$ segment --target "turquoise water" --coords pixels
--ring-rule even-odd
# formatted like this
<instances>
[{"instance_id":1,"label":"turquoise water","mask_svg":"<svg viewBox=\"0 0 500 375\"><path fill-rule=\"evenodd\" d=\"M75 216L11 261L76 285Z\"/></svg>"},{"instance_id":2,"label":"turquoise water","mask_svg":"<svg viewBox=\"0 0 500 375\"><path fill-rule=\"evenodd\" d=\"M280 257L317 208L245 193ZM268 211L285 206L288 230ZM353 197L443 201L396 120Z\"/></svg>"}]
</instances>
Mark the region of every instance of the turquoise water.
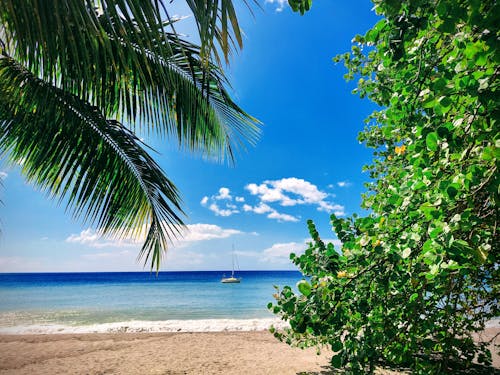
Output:
<instances>
[{"instance_id":1,"label":"turquoise water","mask_svg":"<svg viewBox=\"0 0 500 375\"><path fill-rule=\"evenodd\" d=\"M219 319L257 319L274 317L266 308L267 303L273 301L274 285L282 286L289 285L294 286L301 277L300 272L290 271L242 271L237 275L243 278L241 284L224 284L220 283L223 272L207 271L208 272L163 272L158 275L147 273L72 273L0 274L0 327L10 327L28 325L59 324L73 326L122 322L137 320L145 321L194 320Z\"/></svg>"}]
</instances>

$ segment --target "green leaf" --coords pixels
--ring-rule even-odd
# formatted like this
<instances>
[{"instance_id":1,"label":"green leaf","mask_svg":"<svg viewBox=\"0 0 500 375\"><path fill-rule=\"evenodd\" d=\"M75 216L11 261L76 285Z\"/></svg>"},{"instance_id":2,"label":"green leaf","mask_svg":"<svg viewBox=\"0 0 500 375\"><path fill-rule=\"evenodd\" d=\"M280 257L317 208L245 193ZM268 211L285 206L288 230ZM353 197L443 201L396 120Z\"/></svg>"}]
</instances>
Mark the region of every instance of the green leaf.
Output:
<instances>
[{"instance_id":1,"label":"green leaf","mask_svg":"<svg viewBox=\"0 0 500 375\"><path fill-rule=\"evenodd\" d=\"M305 280L302 280L297 283L297 287L300 292L306 297L310 295L312 289L310 284Z\"/></svg>"},{"instance_id":2,"label":"green leaf","mask_svg":"<svg viewBox=\"0 0 500 375\"><path fill-rule=\"evenodd\" d=\"M437 100L435 97L431 96L427 96L423 101L422 105L424 109L425 108L434 108L437 104Z\"/></svg>"},{"instance_id":3,"label":"green leaf","mask_svg":"<svg viewBox=\"0 0 500 375\"><path fill-rule=\"evenodd\" d=\"M426 219L429 220L435 219L437 215L437 208L433 205L427 202L426 202L419 207L419 210L424 214Z\"/></svg>"},{"instance_id":4,"label":"green leaf","mask_svg":"<svg viewBox=\"0 0 500 375\"><path fill-rule=\"evenodd\" d=\"M441 24L438 28L439 31L450 34L455 32L455 22L453 19L449 18L445 18Z\"/></svg>"},{"instance_id":5,"label":"green leaf","mask_svg":"<svg viewBox=\"0 0 500 375\"><path fill-rule=\"evenodd\" d=\"M401 0L386 0L385 2L387 6L387 10L389 15L397 14L399 11L402 5L402 4Z\"/></svg>"},{"instance_id":6,"label":"green leaf","mask_svg":"<svg viewBox=\"0 0 500 375\"><path fill-rule=\"evenodd\" d=\"M438 136L436 132L432 132L426 135L426 144L427 148L431 151L437 151L438 149Z\"/></svg>"},{"instance_id":7,"label":"green leaf","mask_svg":"<svg viewBox=\"0 0 500 375\"><path fill-rule=\"evenodd\" d=\"M331 360L331 363L334 368L340 368L342 365L342 356L340 354L336 354L338 355L333 356Z\"/></svg>"},{"instance_id":8,"label":"green leaf","mask_svg":"<svg viewBox=\"0 0 500 375\"><path fill-rule=\"evenodd\" d=\"M437 226L435 227L429 231L429 235L431 239L436 239L442 232L443 234L443 228L441 226Z\"/></svg>"},{"instance_id":9,"label":"green leaf","mask_svg":"<svg viewBox=\"0 0 500 375\"><path fill-rule=\"evenodd\" d=\"M495 151L495 147L493 146L489 146L484 148L481 154L481 158L486 161L490 161L495 159L496 158Z\"/></svg>"},{"instance_id":10,"label":"green leaf","mask_svg":"<svg viewBox=\"0 0 500 375\"><path fill-rule=\"evenodd\" d=\"M312 5L312 0L288 0L289 5L292 9L295 12L299 11L301 15L302 15L310 9Z\"/></svg>"},{"instance_id":11,"label":"green leaf","mask_svg":"<svg viewBox=\"0 0 500 375\"><path fill-rule=\"evenodd\" d=\"M416 181L416 182L413 187L414 190L417 190L426 188L428 186L422 181Z\"/></svg>"},{"instance_id":12,"label":"green leaf","mask_svg":"<svg viewBox=\"0 0 500 375\"><path fill-rule=\"evenodd\" d=\"M443 97L440 101L440 105L443 107L447 108L451 106L452 102L450 98L448 97Z\"/></svg>"},{"instance_id":13,"label":"green leaf","mask_svg":"<svg viewBox=\"0 0 500 375\"><path fill-rule=\"evenodd\" d=\"M335 341L332 345L332 350L333 352L337 352L343 349L343 345L342 341L338 340L339 341Z\"/></svg>"},{"instance_id":14,"label":"green leaf","mask_svg":"<svg viewBox=\"0 0 500 375\"><path fill-rule=\"evenodd\" d=\"M450 199L454 199L457 195L459 191L460 187L460 185L456 183L453 183L449 185L448 186L446 189L446 193Z\"/></svg>"}]
</instances>

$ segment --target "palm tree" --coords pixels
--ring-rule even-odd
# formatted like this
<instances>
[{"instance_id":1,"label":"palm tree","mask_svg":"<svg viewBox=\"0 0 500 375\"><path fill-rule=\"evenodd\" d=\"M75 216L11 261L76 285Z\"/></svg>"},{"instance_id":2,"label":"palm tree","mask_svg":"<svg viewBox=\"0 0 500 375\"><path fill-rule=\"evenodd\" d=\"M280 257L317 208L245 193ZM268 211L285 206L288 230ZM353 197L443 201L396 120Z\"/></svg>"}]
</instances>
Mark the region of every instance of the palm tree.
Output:
<instances>
[{"instance_id":1,"label":"palm tree","mask_svg":"<svg viewBox=\"0 0 500 375\"><path fill-rule=\"evenodd\" d=\"M181 201L177 189L150 155L148 148L136 135L138 130L174 138L180 146L218 160L233 160L234 150L257 139L259 122L244 112L230 97L226 89L228 83L222 69L221 55L227 61L230 51L241 46L241 33L231 0L186 0L195 18L201 42L199 46L181 38L175 30L176 22L169 16L167 0L0 0L0 152L3 159L19 165L25 178L53 197L65 201L73 216L97 227L101 234L121 238L146 236L139 256L158 270L162 256L172 238L180 235L183 227Z\"/></svg>"}]
</instances>

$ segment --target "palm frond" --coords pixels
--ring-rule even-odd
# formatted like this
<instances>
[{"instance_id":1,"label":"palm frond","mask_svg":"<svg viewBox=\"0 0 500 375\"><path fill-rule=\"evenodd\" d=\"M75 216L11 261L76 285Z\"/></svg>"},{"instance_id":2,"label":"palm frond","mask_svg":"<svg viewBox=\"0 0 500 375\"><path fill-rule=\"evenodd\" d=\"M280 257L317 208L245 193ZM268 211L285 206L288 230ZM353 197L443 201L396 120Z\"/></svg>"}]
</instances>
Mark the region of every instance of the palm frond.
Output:
<instances>
[{"instance_id":1,"label":"palm frond","mask_svg":"<svg viewBox=\"0 0 500 375\"><path fill-rule=\"evenodd\" d=\"M30 181L53 197L66 198L70 209L74 215L83 217L84 221L98 226L102 234L119 237L139 237L146 232L145 242L140 252L157 270L163 253L167 248L169 240L179 234L179 227L182 223L179 195L175 187L145 150L142 144L133 133L117 121L106 119L99 109L64 91L36 77L10 57L0 57L0 146L3 156L14 162L22 162L22 172Z\"/></svg>"},{"instance_id":2,"label":"palm frond","mask_svg":"<svg viewBox=\"0 0 500 375\"><path fill-rule=\"evenodd\" d=\"M220 60L217 49L216 42L223 53L226 63L228 63L228 58L232 50L237 49L237 47L242 48L243 44L242 34L232 0L185 0L194 15L196 21L201 42L201 56L204 61L209 61L212 54L220 66ZM251 11L250 1L244 0L241 2ZM254 0L253 3L258 5L258 1Z\"/></svg>"},{"instance_id":3,"label":"palm frond","mask_svg":"<svg viewBox=\"0 0 500 375\"><path fill-rule=\"evenodd\" d=\"M200 152L207 157L232 160L236 148L255 142L259 132L258 121L243 111L231 98L227 90L229 85L221 67L219 47L227 61L231 49L242 45L241 32L231 0L186 0L194 13L200 34L201 47L181 39L176 33L163 1L119 0L0 0L0 154L12 161L23 161L23 172L28 179L54 197L67 199L69 208L75 216L82 216L85 222L96 224L103 234L121 237L138 237L147 231L140 255L158 269L160 260L170 238L178 234L181 218L180 199L176 188L150 156L132 131L139 127L175 138L181 147Z\"/></svg>"},{"instance_id":4,"label":"palm frond","mask_svg":"<svg viewBox=\"0 0 500 375\"><path fill-rule=\"evenodd\" d=\"M259 135L258 121L247 114L232 101L226 89L227 81L222 70L204 57L204 48L212 48L208 33L227 45L232 35L228 30L230 21L236 39L241 43L239 28L231 1L222 0L220 7L217 1L188 1L196 16L202 36L202 48L181 39L177 34L165 32L167 25L161 20L159 8L163 2L138 2L134 0L86 2L79 0L66 0L57 5L41 0L0 0L3 7L0 35L4 35L12 55L40 78L101 108L106 117L119 119L135 126L148 123L149 130L177 137L180 146L212 158L231 159L235 148L254 143ZM213 14L215 18L208 19L207 14ZM221 19L221 26L215 21ZM38 22L27 22L34 19Z\"/></svg>"}]
</instances>

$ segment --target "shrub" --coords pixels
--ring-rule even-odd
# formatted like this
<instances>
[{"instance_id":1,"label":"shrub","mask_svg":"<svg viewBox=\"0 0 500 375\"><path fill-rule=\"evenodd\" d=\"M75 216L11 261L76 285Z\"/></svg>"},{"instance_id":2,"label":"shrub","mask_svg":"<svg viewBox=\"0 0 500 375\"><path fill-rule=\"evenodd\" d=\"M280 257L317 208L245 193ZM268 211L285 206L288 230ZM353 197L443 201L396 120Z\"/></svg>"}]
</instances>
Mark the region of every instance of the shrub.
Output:
<instances>
[{"instance_id":1,"label":"shrub","mask_svg":"<svg viewBox=\"0 0 500 375\"><path fill-rule=\"evenodd\" d=\"M420 374L447 372L458 362L463 367L471 366L473 359L488 366L492 358L486 343L473 341L472 334L484 329L485 322L498 315L499 279L498 232L499 172L499 115L498 76L500 69L500 56L498 48L500 8L497 1L451 0L378 1L373 2L382 19L364 35L355 36L351 52L336 57L334 61L343 61L348 70L345 78L359 80L355 92L381 106L366 120L367 126L358 138L374 150L374 162L366 168L371 178L361 204L369 212L365 217L331 218L332 228L343 244L340 253L330 244L323 243L312 222L307 222L313 240L303 255L292 255L292 260L309 279L298 284L298 293L285 286L276 296L276 303L269 308L290 323L291 329L274 333L280 339L297 346L329 345L333 350L332 366L346 368L353 373L371 372L378 363L388 363L407 367Z\"/></svg>"}]
</instances>

